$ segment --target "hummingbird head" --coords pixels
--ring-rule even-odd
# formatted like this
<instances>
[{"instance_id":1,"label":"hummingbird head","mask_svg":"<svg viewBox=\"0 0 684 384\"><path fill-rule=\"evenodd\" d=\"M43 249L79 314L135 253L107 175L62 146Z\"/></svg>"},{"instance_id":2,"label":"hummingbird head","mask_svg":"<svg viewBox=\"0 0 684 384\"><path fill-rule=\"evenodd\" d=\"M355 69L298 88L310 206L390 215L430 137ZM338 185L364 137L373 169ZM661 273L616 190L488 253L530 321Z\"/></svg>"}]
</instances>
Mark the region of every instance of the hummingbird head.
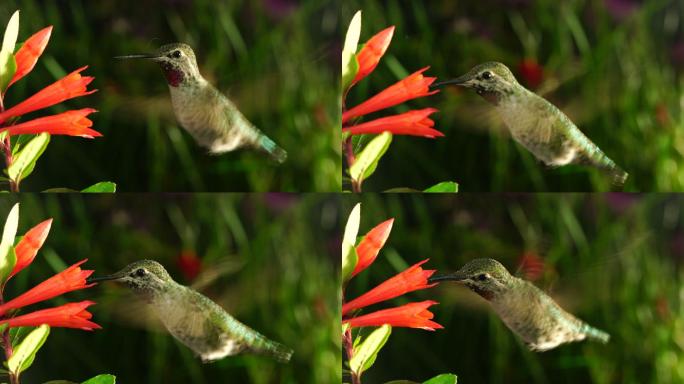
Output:
<instances>
[{"instance_id":1,"label":"hummingbird head","mask_svg":"<svg viewBox=\"0 0 684 384\"><path fill-rule=\"evenodd\" d=\"M468 72L460 77L435 84L434 87L446 85L456 85L475 89L476 93L495 105L505 96L512 93L518 83L511 71L504 64L497 62L487 62L476 66Z\"/></svg>"},{"instance_id":2,"label":"hummingbird head","mask_svg":"<svg viewBox=\"0 0 684 384\"><path fill-rule=\"evenodd\" d=\"M162 69L169 85L173 87L177 87L183 85L187 85L201 78L194 53L192 49L189 45L181 43L172 43L160 47L155 53L147 54L139 54L123 56L117 56L116 59L148 59L157 62Z\"/></svg>"},{"instance_id":3,"label":"hummingbird head","mask_svg":"<svg viewBox=\"0 0 684 384\"><path fill-rule=\"evenodd\" d=\"M162 290L173 280L161 264L155 261L149 260L141 260L128 265L118 272L110 275L88 279L87 282L91 283L103 281L115 281L120 282L128 286L134 293L149 297Z\"/></svg>"},{"instance_id":4,"label":"hummingbird head","mask_svg":"<svg viewBox=\"0 0 684 384\"><path fill-rule=\"evenodd\" d=\"M443 281L456 281L464 284L470 289L484 298L490 300L499 294L505 292L508 288L513 278L504 266L496 260L485 258L471 260L455 273L434 276L429 279L429 283L433 283Z\"/></svg>"}]
</instances>

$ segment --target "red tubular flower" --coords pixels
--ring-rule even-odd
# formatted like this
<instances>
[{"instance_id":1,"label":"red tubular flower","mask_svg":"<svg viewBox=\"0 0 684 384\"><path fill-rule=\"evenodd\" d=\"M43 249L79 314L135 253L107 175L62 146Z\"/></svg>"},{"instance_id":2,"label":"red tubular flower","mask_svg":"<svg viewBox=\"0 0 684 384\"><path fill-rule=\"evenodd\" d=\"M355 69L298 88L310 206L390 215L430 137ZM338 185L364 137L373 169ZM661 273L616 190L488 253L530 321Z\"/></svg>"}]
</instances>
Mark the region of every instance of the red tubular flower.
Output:
<instances>
[{"instance_id":1,"label":"red tubular flower","mask_svg":"<svg viewBox=\"0 0 684 384\"><path fill-rule=\"evenodd\" d=\"M95 137L99 137L103 134L89 128L93 125L92 121L86 117L97 110L90 108L83 108L85 109L67 111L56 115L52 115L34 119L27 122L6 127L0 128L0 132L7 131L9 135L30 134L37 134L45 132L55 135L61 135L78 136L91 139Z\"/></svg>"},{"instance_id":2,"label":"red tubular flower","mask_svg":"<svg viewBox=\"0 0 684 384\"><path fill-rule=\"evenodd\" d=\"M428 138L442 137L444 134L434 129L434 121L427 117L438 110L434 108L425 108L425 109L409 111L401 114L380 118L352 126L342 128L343 132L348 132L353 135L362 134L378 134L386 131L400 135L405 135L420 136Z\"/></svg>"},{"instance_id":3,"label":"red tubular flower","mask_svg":"<svg viewBox=\"0 0 684 384\"><path fill-rule=\"evenodd\" d=\"M425 67L394 84L357 106L344 112L342 116L342 124L352 118L364 115L393 106L408 100L420 97L428 96L439 92L439 90L429 91L429 87L434 81L436 77L425 77L421 74L430 67Z\"/></svg>"},{"instance_id":4,"label":"red tubular flower","mask_svg":"<svg viewBox=\"0 0 684 384\"><path fill-rule=\"evenodd\" d=\"M543 68L538 64L536 60L532 59L524 59L519 63L518 67L518 71L521 75L527 85L533 88L538 87L541 83L543 79Z\"/></svg>"},{"instance_id":5,"label":"red tubular flower","mask_svg":"<svg viewBox=\"0 0 684 384\"><path fill-rule=\"evenodd\" d=\"M416 328L433 331L436 329L442 329L443 326L430 320L435 316L427 308L438 303L434 301L428 300L427 301L410 303L398 307L381 310L364 315L356 317L343 321L347 323L352 327L379 326L387 324L397 327L405 327Z\"/></svg>"},{"instance_id":6,"label":"red tubular flower","mask_svg":"<svg viewBox=\"0 0 684 384\"><path fill-rule=\"evenodd\" d=\"M92 274L94 270L81 270L79 266L88 260L84 259L61 272L51 277L24 293L0 306L0 316L10 310L19 308L55 297L67 292L91 287L96 284L86 284L86 278Z\"/></svg>"},{"instance_id":7,"label":"red tubular flower","mask_svg":"<svg viewBox=\"0 0 684 384\"><path fill-rule=\"evenodd\" d=\"M69 74L63 78L48 86L32 96L11 108L8 109L0 114L0 124L6 121L10 118L23 115L30 112L48 107L69 99L91 94L98 90L87 91L87 85L95 78L87 76L84 77L79 74L88 67L84 66Z\"/></svg>"},{"instance_id":8,"label":"red tubular flower","mask_svg":"<svg viewBox=\"0 0 684 384\"><path fill-rule=\"evenodd\" d=\"M384 245L391 231L394 220L393 218L383 222L370 230L356 248L358 259L355 269L352 273L352 277L365 269L374 262L380 250Z\"/></svg>"},{"instance_id":9,"label":"red tubular flower","mask_svg":"<svg viewBox=\"0 0 684 384\"><path fill-rule=\"evenodd\" d=\"M436 270L423 270L420 266L430 259L425 259L385 281L359 297L343 305L342 310L342 314L344 315L353 310L361 308L402 295L408 292L432 287L437 284L428 284L427 280Z\"/></svg>"},{"instance_id":10,"label":"red tubular flower","mask_svg":"<svg viewBox=\"0 0 684 384\"><path fill-rule=\"evenodd\" d=\"M352 86L372 72L378 64L380 59L384 54L388 47L391 41L395 27L391 26L381 31L369 39L356 57L359 65L358 71L351 85Z\"/></svg>"},{"instance_id":11,"label":"red tubular flower","mask_svg":"<svg viewBox=\"0 0 684 384\"><path fill-rule=\"evenodd\" d=\"M27 266L32 263L38 251L42 246L49 233L53 219L49 219L42 222L29 230L20 241L15 248L16 259L16 263L7 280L8 280Z\"/></svg>"},{"instance_id":12,"label":"red tubular flower","mask_svg":"<svg viewBox=\"0 0 684 384\"><path fill-rule=\"evenodd\" d=\"M46 324L52 327L57 327L76 328L90 331L102 328L97 324L88 320L93 316L85 309L96 302L90 301L81 301L81 302L65 304L57 307L36 311L9 319L0 321L0 324L6 324L10 327L33 326L38 326Z\"/></svg>"},{"instance_id":13,"label":"red tubular flower","mask_svg":"<svg viewBox=\"0 0 684 384\"><path fill-rule=\"evenodd\" d=\"M49 26L37 32L24 42L24 43L15 54L16 63L17 67L12 79L9 83L8 88L14 83L22 78L33 69L38 59L43 52L51 36L52 26Z\"/></svg>"},{"instance_id":14,"label":"red tubular flower","mask_svg":"<svg viewBox=\"0 0 684 384\"><path fill-rule=\"evenodd\" d=\"M191 281L195 279L202 269L202 262L193 251L182 251L176 260L176 264L184 276L187 281Z\"/></svg>"}]
</instances>

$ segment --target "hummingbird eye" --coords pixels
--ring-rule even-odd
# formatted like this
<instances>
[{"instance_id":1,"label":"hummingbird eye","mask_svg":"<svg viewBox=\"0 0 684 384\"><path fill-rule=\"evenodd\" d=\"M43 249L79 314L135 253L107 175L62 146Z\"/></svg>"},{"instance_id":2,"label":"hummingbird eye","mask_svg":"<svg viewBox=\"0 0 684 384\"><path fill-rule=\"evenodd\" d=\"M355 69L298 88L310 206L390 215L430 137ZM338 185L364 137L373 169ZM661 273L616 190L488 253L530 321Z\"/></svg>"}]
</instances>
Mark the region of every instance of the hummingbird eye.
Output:
<instances>
[{"instance_id":1,"label":"hummingbird eye","mask_svg":"<svg viewBox=\"0 0 684 384\"><path fill-rule=\"evenodd\" d=\"M134 275L138 277L142 277L146 275L146 271L142 268L140 268L135 271Z\"/></svg>"},{"instance_id":2,"label":"hummingbird eye","mask_svg":"<svg viewBox=\"0 0 684 384\"><path fill-rule=\"evenodd\" d=\"M175 51L171 54L172 59L173 58L180 58L181 56L182 55L180 50L177 50Z\"/></svg>"},{"instance_id":3,"label":"hummingbird eye","mask_svg":"<svg viewBox=\"0 0 684 384\"><path fill-rule=\"evenodd\" d=\"M482 78L486 80L490 80L492 77L492 76L491 72L487 71L482 74Z\"/></svg>"},{"instance_id":4,"label":"hummingbird eye","mask_svg":"<svg viewBox=\"0 0 684 384\"><path fill-rule=\"evenodd\" d=\"M489 278L488 274L481 274L477 276L477 280L482 281L484 281L488 279Z\"/></svg>"}]
</instances>

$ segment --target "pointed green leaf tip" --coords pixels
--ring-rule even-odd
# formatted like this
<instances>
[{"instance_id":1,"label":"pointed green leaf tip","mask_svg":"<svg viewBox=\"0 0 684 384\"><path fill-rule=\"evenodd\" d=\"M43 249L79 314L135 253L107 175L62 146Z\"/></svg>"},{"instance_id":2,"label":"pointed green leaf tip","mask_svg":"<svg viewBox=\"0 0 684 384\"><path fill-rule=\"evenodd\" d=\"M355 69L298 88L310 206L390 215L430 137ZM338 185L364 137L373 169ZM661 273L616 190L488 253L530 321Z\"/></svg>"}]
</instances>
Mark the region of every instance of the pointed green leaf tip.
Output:
<instances>
[{"instance_id":1,"label":"pointed green leaf tip","mask_svg":"<svg viewBox=\"0 0 684 384\"><path fill-rule=\"evenodd\" d=\"M345 41L342 53L342 85L345 91L358 72L358 62L355 55L357 49L360 36L361 26L361 11L357 11L353 17L350 23L346 34Z\"/></svg>"},{"instance_id":2,"label":"pointed green leaf tip","mask_svg":"<svg viewBox=\"0 0 684 384\"><path fill-rule=\"evenodd\" d=\"M350 367L352 371L359 375L371 367L376 359L377 355L390 336L392 327L389 325L383 325L368 335L365 339L358 347L354 348L354 354L350 362Z\"/></svg>"},{"instance_id":3,"label":"pointed green leaf tip","mask_svg":"<svg viewBox=\"0 0 684 384\"><path fill-rule=\"evenodd\" d=\"M342 245L342 274L343 282L348 281L358 261L357 253L354 247L355 245L360 223L360 211L361 207L359 202L352 210L348 219L345 229Z\"/></svg>"},{"instance_id":4,"label":"pointed green leaf tip","mask_svg":"<svg viewBox=\"0 0 684 384\"><path fill-rule=\"evenodd\" d=\"M424 190L424 192L433 193L454 193L458 192L458 184L454 182L450 182L446 181L448 182L441 182Z\"/></svg>"},{"instance_id":5,"label":"pointed green leaf tip","mask_svg":"<svg viewBox=\"0 0 684 384\"><path fill-rule=\"evenodd\" d=\"M441 374L429 380L424 382L423 384L456 384L457 382L457 376L453 374Z\"/></svg>"},{"instance_id":6,"label":"pointed green leaf tip","mask_svg":"<svg viewBox=\"0 0 684 384\"><path fill-rule=\"evenodd\" d=\"M95 184L82 190L81 192L90 193L115 193L116 191L116 184L112 182L99 182Z\"/></svg>"},{"instance_id":7,"label":"pointed green leaf tip","mask_svg":"<svg viewBox=\"0 0 684 384\"><path fill-rule=\"evenodd\" d=\"M4 282L8 275L10 274L16 263L16 257L13 248L18 225L19 213L19 204L17 203L11 209L4 226L2 237L0 244L0 282Z\"/></svg>"},{"instance_id":8,"label":"pointed green leaf tip","mask_svg":"<svg viewBox=\"0 0 684 384\"><path fill-rule=\"evenodd\" d=\"M82 384L115 384L116 380L116 377L112 375L108 374L102 374L83 382Z\"/></svg>"},{"instance_id":9,"label":"pointed green leaf tip","mask_svg":"<svg viewBox=\"0 0 684 384\"><path fill-rule=\"evenodd\" d=\"M389 147L392 140L392 134L389 132L383 132L368 143L366 146L357 157L356 160L349 170L351 178L355 181L359 183L366 179L373 174L379 161Z\"/></svg>"},{"instance_id":10,"label":"pointed green leaf tip","mask_svg":"<svg viewBox=\"0 0 684 384\"><path fill-rule=\"evenodd\" d=\"M50 141L50 135L47 133L41 133L30 140L16 155L7 170L9 178L19 184L24 179L31 174L39 157L42 155Z\"/></svg>"},{"instance_id":11,"label":"pointed green leaf tip","mask_svg":"<svg viewBox=\"0 0 684 384\"><path fill-rule=\"evenodd\" d=\"M16 61L13 54L18 36L19 22L19 11L17 10L13 14L8 23L4 34L2 46L0 50L0 92L4 92L13 76L16 70Z\"/></svg>"},{"instance_id":12,"label":"pointed green leaf tip","mask_svg":"<svg viewBox=\"0 0 684 384\"><path fill-rule=\"evenodd\" d=\"M41 325L35 329L24 338L16 349L14 349L12 356L8 359L7 364L9 370L17 375L29 368L33 362L36 354L46 340L48 336L50 329L49 325Z\"/></svg>"}]
</instances>

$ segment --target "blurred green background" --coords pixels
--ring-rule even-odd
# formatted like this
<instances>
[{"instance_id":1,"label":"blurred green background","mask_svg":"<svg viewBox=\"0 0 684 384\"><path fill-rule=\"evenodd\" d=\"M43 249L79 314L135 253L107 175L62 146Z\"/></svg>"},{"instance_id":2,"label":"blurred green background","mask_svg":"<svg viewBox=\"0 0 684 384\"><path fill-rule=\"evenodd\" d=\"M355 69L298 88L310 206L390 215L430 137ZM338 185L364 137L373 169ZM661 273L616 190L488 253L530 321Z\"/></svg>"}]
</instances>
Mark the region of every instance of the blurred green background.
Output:
<instances>
[{"instance_id":1,"label":"blurred green background","mask_svg":"<svg viewBox=\"0 0 684 384\"><path fill-rule=\"evenodd\" d=\"M370 307L364 313L412 301L435 300L440 303L430 309L444 329L433 332L396 327L373 367L363 375L363 383L382 383L392 380L407 379L421 382L438 374L448 372L458 375L458 383L684 383L684 197L671 195L577 194L418 196L382 196L365 194L361 198L345 199L343 212L349 213L356 202L362 202L360 235L390 217L396 218L390 237L372 267L355 277L348 285L346 299L352 299L409 266L425 258L431 258L422 268L443 272L454 271L471 259L485 257L498 259L511 271L519 270L519 276L533 276L534 284L548 292L566 309L592 325L611 333L612 339L605 345L589 342L568 344L544 353L530 352L505 326L482 298L457 284L443 283L436 287L411 293L389 302Z\"/></svg>"},{"instance_id":2,"label":"blurred green background","mask_svg":"<svg viewBox=\"0 0 684 384\"><path fill-rule=\"evenodd\" d=\"M32 265L18 275L7 286L5 298L12 298L58 271L84 258L90 259L82 268L96 270L95 275L111 274L133 261L147 258L160 261L179 284L191 285L212 276L213 280L200 289L239 320L270 338L290 346L295 352L289 364L281 364L264 357L246 355L226 358L211 364L202 364L191 351L148 319L145 305L135 299L126 288L112 283L103 283L89 289L73 292L29 308L38 309L73 301L92 300L98 303L89 309L103 329L90 332L72 329L54 328L31 368L22 375L22 383L40 383L53 379L85 380L99 373L116 374L118 383L339 383L341 362L339 334L340 308L338 290L340 229L339 200L333 195L293 195L289 194L161 196L134 196L56 197L30 195L21 196L19 235L46 218L54 218L50 235ZM0 212L8 213L13 201L0 200Z\"/></svg>"},{"instance_id":3,"label":"blurred green background","mask_svg":"<svg viewBox=\"0 0 684 384\"><path fill-rule=\"evenodd\" d=\"M684 3L680 1L592 0L551 1L513 0L452 1L448 0L416 1L368 1L350 0L342 3L342 22L345 30L355 11L363 10L361 43L391 24L397 27L387 52L374 72L350 91L345 104L352 107L405 76L425 66L432 66L425 74L442 80L459 76L481 62L499 61L509 66L521 84L542 95L566 113L590 139L631 175L624 190L671 191L684 189L684 124L680 99L684 66ZM447 136L435 140L405 136L396 137L374 175L364 185L364 191L378 191L398 187L422 189L444 180L458 181L461 191L597 191L610 189L610 179L597 172L577 165L550 170L512 140L492 106L473 92L450 86L436 95L412 101L388 111L373 114L371 118L427 107L436 107L435 127Z\"/></svg>"},{"instance_id":4,"label":"blurred green background","mask_svg":"<svg viewBox=\"0 0 684 384\"><path fill-rule=\"evenodd\" d=\"M100 110L93 118L94 128L105 136L92 141L68 137L54 137L33 175L22 184L24 191L39 191L54 187L83 188L103 179L117 182L120 191L333 191L341 189L341 167L339 120L339 9L333 1L301 0L218 1L210 0L77 0L71 1L5 0L0 3L0 22L3 28L14 10L21 9L19 38L21 42L46 25L55 25L50 42L34 70L8 92L6 106L11 106L71 71L84 65L90 65L85 74L96 78L91 87L100 91L90 96L69 101L41 114L88 106ZM288 161L280 166L252 151L239 151L217 156L206 154L175 121L164 76L156 64L142 61L116 61L112 56L150 52L163 44L177 41L188 43L194 48L202 74L236 103L245 116L289 153Z\"/></svg>"}]
</instances>

